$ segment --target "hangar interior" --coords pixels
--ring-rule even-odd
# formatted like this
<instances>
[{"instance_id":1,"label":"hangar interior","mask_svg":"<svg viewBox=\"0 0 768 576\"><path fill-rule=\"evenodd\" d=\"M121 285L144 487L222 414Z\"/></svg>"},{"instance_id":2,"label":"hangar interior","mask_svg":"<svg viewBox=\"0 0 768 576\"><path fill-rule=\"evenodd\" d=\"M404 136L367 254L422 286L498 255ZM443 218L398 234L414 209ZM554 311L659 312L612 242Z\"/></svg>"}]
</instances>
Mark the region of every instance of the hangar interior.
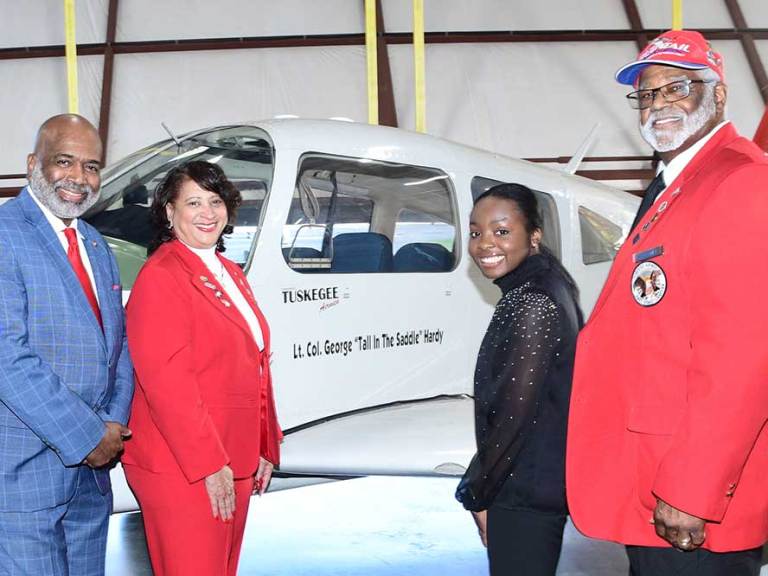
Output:
<instances>
[{"instance_id":1,"label":"hangar interior","mask_svg":"<svg viewBox=\"0 0 768 576\"><path fill-rule=\"evenodd\" d=\"M211 126L278 117L341 118L364 123L369 118L365 34L365 0L222 0L81 0L75 3L79 112L97 125L105 143L106 165L169 136L162 123L176 134ZM636 115L623 98L628 89L614 82L615 69L634 58L640 45L672 25L672 0L424 0L426 133L500 154L556 166L564 166L597 124L597 136L578 173L626 190L640 192L653 174L650 151L638 132ZM485 574L484 553L463 510L452 499L453 480L365 479L308 488L292 502L288 492L269 496L253 508L241 574L262 573L257 558L286 546L277 535L294 531L294 548L325 532L322 517L337 514L339 539L318 541L315 556L273 555L269 574ZM25 157L32 149L35 128L49 116L67 111L68 101L63 1L0 1L0 76L6 80L0 93L0 116L6 152L0 156L0 198L13 197L25 183ZM683 3L683 26L701 31L724 56L729 94L727 114L742 134L751 137L762 120L768 100L768 4L767 0L688 0ZM416 130L412 0L378 0L378 100L380 124ZM561 575L612 575L626 573L626 564L619 550L585 541L569 526ZM113 519L108 574L150 574L136 516ZM364 526L358 523L357 511L375 520ZM440 497L434 505L423 503L428 494ZM302 513L311 509L316 521L308 522ZM371 494L386 494L371 506Z\"/></svg>"},{"instance_id":2,"label":"hangar interior","mask_svg":"<svg viewBox=\"0 0 768 576\"><path fill-rule=\"evenodd\" d=\"M90 0L75 3L80 112L101 128L108 164L167 136L161 121L178 134L202 127L288 115L306 118L347 118L359 122L368 121L364 0L286 1L248 0L206 1ZM636 118L623 99L626 90L612 79L616 69L635 55L639 43L672 26L671 0L546 0L534 1L475 0L470 11L461 0L424 1L426 133L506 155L556 163L574 154L592 128L599 123L596 141L582 167L586 174L630 190L641 190L649 174L648 151L636 129ZM33 127L52 114L67 110L67 79L64 61L64 3L1 1L0 71L7 82L0 96L6 151L0 159L0 188L13 195L23 183L24 160L31 147ZM742 134L753 135L760 121L768 94L768 4L761 0L700 0L683 2L683 27L702 30L725 57L729 96L728 114ZM412 1L379 0L379 103L381 123L415 129Z\"/></svg>"}]
</instances>

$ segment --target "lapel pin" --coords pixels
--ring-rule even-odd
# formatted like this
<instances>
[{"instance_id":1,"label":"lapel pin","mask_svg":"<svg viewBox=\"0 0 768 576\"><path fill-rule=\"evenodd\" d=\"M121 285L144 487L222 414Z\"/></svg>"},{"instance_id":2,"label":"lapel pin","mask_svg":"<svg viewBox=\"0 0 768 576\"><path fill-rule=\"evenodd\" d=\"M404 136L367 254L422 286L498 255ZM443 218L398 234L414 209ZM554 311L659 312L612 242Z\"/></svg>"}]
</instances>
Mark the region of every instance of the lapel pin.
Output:
<instances>
[{"instance_id":1,"label":"lapel pin","mask_svg":"<svg viewBox=\"0 0 768 576\"><path fill-rule=\"evenodd\" d=\"M217 287L216 285L208 281L206 281L205 283L204 281L204 286L210 289L216 289Z\"/></svg>"},{"instance_id":2,"label":"lapel pin","mask_svg":"<svg viewBox=\"0 0 768 576\"><path fill-rule=\"evenodd\" d=\"M230 302L224 299L221 299L222 305L223 303L226 307L230 307L231 306Z\"/></svg>"},{"instance_id":3,"label":"lapel pin","mask_svg":"<svg viewBox=\"0 0 768 576\"><path fill-rule=\"evenodd\" d=\"M202 282L206 282L208 281L208 277L202 275L199 277Z\"/></svg>"}]
</instances>

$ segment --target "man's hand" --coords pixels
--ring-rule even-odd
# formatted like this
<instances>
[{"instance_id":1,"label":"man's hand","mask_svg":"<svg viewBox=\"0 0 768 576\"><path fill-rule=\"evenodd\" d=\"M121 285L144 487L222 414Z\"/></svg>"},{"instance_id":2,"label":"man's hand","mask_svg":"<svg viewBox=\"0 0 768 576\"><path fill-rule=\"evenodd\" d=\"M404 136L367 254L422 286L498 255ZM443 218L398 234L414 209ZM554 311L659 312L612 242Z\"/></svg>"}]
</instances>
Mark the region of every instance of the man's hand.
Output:
<instances>
[{"instance_id":1,"label":"man's hand","mask_svg":"<svg viewBox=\"0 0 768 576\"><path fill-rule=\"evenodd\" d=\"M487 532L486 528L487 524L487 509L479 512L472 512L472 515L477 527L480 538L483 546L487 548Z\"/></svg>"},{"instance_id":2,"label":"man's hand","mask_svg":"<svg viewBox=\"0 0 768 576\"><path fill-rule=\"evenodd\" d=\"M688 514L671 506L662 500L657 498L657 504L653 516L653 521L657 535L666 540L673 546L681 550L692 550L701 546L705 539L705 520Z\"/></svg>"},{"instance_id":3,"label":"man's hand","mask_svg":"<svg viewBox=\"0 0 768 576\"><path fill-rule=\"evenodd\" d=\"M211 505L212 513L214 518L219 518L223 521L230 521L233 517L235 509L235 496L233 472L229 466L225 465L222 469L210 475L205 478L205 487L208 494Z\"/></svg>"},{"instance_id":4,"label":"man's hand","mask_svg":"<svg viewBox=\"0 0 768 576\"><path fill-rule=\"evenodd\" d=\"M128 428L117 422L105 422L106 428L105 432L99 443L88 455L85 460L86 464L93 468L100 468L109 464L119 456L123 449L123 440L131 436L131 432Z\"/></svg>"}]
</instances>

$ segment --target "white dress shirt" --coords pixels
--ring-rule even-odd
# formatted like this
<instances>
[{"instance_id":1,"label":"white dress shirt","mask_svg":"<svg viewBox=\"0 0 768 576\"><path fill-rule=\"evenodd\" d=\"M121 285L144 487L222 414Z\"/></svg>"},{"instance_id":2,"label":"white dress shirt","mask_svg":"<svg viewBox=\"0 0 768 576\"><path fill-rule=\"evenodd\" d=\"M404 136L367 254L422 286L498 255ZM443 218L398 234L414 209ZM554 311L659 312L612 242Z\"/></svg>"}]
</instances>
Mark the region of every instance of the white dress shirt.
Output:
<instances>
[{"instance_id":1,"label":"white dress shirt","mask_svg":"<svg viewBox=\"0 0 768 576\"><path fill-rule=\"evenodd\" d=\"M256 315L239 288L216 254L216 250L215 246L207 249L200 249L194 248L182 242L186 247L200 258L213 276L218 280L231 300L245 320L259 349L262 350L264 346L262 331Z\"/></svg>"},{"instance_id":2,"label":"white dress shirt","mask_svg":"<svg viewBox=\"0 0 768 576\"><path fill-rule=\"evenodd\" d=\"M67 227L61 219L56 216L45 206L39 201L33 188L28 186L31 196L42 212L56 234L66 255L68 251L69 244L64 232ZM69 227L76 229L80 256L91 283L92 288L98 303L100 304L98 291L96 286L92 268L84 242L83 237L78 228L79 219L75 218L71 222Z\"/></svg>"},{"instance_id":3,"label":"white dress shirt","mask_svg":"<svg viewBox=\"0 0 768 576\"><path fill-rule=\"evenodd\" d=\"M664 186L668 187L682 172L695 156L706 144L728 121L723 121L712 129L709 133L700 139L690 147L675 157L666 165L661 161L658 166L657 173L663 171ZM658 201L666 191L666 187L657 197L654 203Z\"/></svg>"}]
</instances>

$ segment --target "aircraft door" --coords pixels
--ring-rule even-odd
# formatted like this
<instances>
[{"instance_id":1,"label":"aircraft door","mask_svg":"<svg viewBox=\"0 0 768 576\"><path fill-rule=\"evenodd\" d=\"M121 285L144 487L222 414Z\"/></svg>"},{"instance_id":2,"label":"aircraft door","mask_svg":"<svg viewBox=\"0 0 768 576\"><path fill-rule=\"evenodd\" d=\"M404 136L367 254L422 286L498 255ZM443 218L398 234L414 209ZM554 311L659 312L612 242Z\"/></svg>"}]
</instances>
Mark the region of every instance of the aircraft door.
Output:
<instances>
[{"instance_id":1,"label":"aircraft door","mask_svg":"<svg viewBox=\"0 0 768 576\"><path fill-rule=\"evenodd\" d=\"M292 197L282 229L280 273L271 280L280 282L279 295L271 289L270 318L290 319L290 327L282 322L273 329L273 365L283 426L290 427L326 417L395 402L469 392L467 377L473 358L461 346L460 318L454 313L459 304L451 292L458 263L460 229L454 188L448 175L439 169L308 152L301 157Z\"/></svg>"}]
</instances>

